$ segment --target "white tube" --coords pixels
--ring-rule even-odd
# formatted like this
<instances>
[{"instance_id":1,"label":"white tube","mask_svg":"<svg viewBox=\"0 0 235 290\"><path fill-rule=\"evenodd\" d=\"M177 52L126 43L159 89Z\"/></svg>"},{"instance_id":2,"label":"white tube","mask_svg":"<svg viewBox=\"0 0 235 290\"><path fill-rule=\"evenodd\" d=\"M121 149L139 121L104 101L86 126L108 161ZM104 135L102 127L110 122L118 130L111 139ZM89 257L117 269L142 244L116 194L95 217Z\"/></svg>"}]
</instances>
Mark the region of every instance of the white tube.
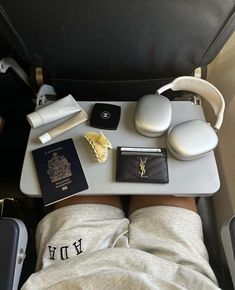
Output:
<instances>
[{"instance_id":1,"label":"white tube","mask_svg":"<svg viewBox=\"0 0 235 290\"><path fill-rule=\"evenodd\" d=\"M81 107L73 97L72 95L69 95L40 109L34 112L27 115L27 119L32 127L35 128L40 126L70 115L77 112L81 111L82 109Z\"/></svg>"},{"instance_id":2,"label":"white tube","mask_svg":"<svg viewBox=\"0 0 235 290\"><path fill-rule=\"evenodd\" d=\"M73 117L61 124L45 133L38 137L41 143L45 144L47 142L55 138L61 134L73 128L88 119L88 116L86 112L82 110L82 111L77 114Z\"/></svg>"}]
</instances>

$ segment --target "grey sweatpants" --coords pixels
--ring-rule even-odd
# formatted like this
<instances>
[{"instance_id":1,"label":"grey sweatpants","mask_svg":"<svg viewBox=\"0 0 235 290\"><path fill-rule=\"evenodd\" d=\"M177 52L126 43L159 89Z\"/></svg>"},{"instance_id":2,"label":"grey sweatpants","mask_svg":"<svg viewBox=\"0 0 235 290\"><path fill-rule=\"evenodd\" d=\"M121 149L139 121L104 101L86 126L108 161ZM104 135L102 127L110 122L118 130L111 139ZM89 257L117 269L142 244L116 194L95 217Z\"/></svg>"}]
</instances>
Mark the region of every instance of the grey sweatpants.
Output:
<instances>
[{"instance_id":1,"label":"grey sweatpants","mask_svg":"<svg viewBox=\"0 0 235 290\"><path fill-rule=\"evenodd\" d=\"M38 255L37 270L48 266L58 261L66 260L85 252L89 252L107 248L118 247L129 247L145 251L152 254L192 268L208 276L213 280L216 281L214 274L209 265L207 252L203 240L202 226L200 216L195 212L182 208L167 206L155 206L143 208L136 211L127 219L124 215L123 211L115 207L98 204L81 204L68 206L54 211L48 215L39 223L36 236Z\"/></svg>"}]
</instances>

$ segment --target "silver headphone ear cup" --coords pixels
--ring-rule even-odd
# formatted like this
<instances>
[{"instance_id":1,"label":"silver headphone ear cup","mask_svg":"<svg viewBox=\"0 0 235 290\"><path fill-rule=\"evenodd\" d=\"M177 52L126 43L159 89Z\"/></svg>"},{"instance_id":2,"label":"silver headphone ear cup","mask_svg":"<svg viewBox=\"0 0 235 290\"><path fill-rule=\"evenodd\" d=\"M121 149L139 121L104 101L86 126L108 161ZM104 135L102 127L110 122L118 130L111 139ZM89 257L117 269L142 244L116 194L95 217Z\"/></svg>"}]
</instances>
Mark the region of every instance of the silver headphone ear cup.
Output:
<instances>
[{"instance_id":1,"label":"silver headphone ear cup","mask_svg":"<svg viewBox=\"0 0 235 290\"><path fill-rule=\"evenodd\" d=\"M191 120L179 124L173 127L168 131L167 138L167 145L168 149L172 155L178 159L183 160L191 160L196 159L201 157L212 150L217 146L218 142L218 137L216 133L213 128L209 124L204 121L200 120Z\"/></svg>"},{"instance_id":2,"label":"silver headphone ear cup","mask_svg":"<svg viewBox=\"0 0 235 290\"><path fill-rule=\"evenodd\" d=\"M168 129L170 125L172 117L172 107L171 103L168 98L161 95L148 94L142 97L138 102L136 108L134 121L136 130L141 134L145 136L152 137L158 137L164 134Z\"/></svg>"}]
</instances>

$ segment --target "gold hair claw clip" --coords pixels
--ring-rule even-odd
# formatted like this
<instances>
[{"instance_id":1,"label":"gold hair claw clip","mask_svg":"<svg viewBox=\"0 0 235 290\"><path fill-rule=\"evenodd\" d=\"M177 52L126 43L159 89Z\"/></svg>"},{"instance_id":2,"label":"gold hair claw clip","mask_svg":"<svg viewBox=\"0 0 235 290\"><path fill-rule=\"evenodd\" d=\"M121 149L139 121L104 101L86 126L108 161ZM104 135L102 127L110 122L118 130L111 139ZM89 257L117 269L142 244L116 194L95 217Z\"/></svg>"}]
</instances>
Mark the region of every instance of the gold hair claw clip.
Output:
<instances>
[{"instance_id":1,"label":"gold hair claw clip","mask_svg":"<svg viewBox=\"0 0 235 290\"><path fill-rule=\"evenodd\" d=\"M108 156L108 149L112 149L112 145L108 139L102 132L98 133L94 132L86 132L84 136L92 147L94 151L96 157L98 161L99 162L105 162Z\"/></svg>"}]
</instances>

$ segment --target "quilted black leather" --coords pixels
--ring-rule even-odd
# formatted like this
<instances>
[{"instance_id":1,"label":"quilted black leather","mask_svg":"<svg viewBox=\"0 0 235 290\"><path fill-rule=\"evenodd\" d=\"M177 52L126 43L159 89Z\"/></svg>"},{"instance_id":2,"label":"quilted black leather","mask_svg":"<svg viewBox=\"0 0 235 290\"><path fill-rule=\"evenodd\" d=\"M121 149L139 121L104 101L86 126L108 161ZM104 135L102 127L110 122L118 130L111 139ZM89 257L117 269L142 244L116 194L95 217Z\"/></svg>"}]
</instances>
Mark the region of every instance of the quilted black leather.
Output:
<instances>
[{"instance_id":1,"label":"quilted black leather","mask_svg":"<svg viewBox=\"0 0 235 290\"><path fill-rule=\"evenodd\" d=\"M127 152L123 154L125 152L120 152L120 147L118 147L117 154L116 179L116 181L127 182L153 183L167 183L169 182L168 178L168 174L167 157L166 149L162 149L162 153L157 156L153 156L153 154L148 154L144 152L141 153Z\"/></svg>"}]
</instances>

